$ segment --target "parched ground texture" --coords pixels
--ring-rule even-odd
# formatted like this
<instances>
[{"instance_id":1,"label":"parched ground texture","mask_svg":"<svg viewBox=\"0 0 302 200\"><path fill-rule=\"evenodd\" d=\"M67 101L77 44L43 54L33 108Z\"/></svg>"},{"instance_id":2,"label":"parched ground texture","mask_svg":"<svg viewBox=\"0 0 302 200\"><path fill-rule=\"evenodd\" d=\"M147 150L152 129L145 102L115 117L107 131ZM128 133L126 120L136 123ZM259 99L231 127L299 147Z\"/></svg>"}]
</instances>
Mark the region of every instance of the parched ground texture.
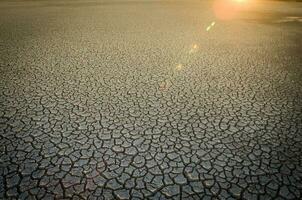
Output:
<instances>
[{"instance_id":1,"label":"parched ground texture","mask_svg":"<svg viewBox=\"0 0 302 200\"><path fill-rule=\"evenodd\" d=\"M65 1L12 1L0 2L0 189L0 199L266 199L302 199L302 193L302 50L301 3L264 2L256 9L240 13L235 19L227 21L217 20L212 12L211 1Z\"/></svg>"}]
</instances>

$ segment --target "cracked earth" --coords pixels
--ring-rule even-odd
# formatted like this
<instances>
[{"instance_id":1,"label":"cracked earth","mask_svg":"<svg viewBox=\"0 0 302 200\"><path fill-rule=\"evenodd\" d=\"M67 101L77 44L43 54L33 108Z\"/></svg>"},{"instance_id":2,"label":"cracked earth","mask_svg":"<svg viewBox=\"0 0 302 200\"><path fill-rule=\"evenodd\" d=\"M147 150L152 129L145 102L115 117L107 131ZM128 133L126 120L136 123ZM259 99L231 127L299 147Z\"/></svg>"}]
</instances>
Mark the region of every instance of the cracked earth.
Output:
<instances>
[{"instance_id":1,"label":"cracked earth","mask_svg":"<svg viewBox=\"0 0 302 200\"><path fill-rule=\"evenodd\" d=\"M155 2L117 1L109 2L98 1L24 2L0 2L0 199L302 199L302 136L301 25L299 21L285 21L286 15L295 16L301 3L282 4L281 8L288 13L275 15L273 8L279 8L281 3L275 2L263 14L251 11L232 21L215 21L209 1L169 1Z\"/></svg>"}]
</instances>

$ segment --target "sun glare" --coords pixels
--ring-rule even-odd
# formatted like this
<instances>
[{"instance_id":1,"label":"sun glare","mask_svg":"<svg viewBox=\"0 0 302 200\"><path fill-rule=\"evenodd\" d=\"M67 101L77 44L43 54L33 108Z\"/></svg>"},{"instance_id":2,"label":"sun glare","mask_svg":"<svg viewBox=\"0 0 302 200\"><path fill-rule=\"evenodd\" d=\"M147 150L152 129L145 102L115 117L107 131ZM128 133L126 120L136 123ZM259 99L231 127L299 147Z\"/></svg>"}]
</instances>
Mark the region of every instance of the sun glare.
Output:
<instances>
[{"instance_id":1,"label":"sun glare","mask_svg":"<svg viewBox=\"0 0 302 200\"><path fill-rule=\"evenodd\" d=\"M214 12L216 17L221 20L229 20L234 18L238 12L240 10L247 6L249 0L215 0L213 6Z\"/></svg>"}]
</instances>

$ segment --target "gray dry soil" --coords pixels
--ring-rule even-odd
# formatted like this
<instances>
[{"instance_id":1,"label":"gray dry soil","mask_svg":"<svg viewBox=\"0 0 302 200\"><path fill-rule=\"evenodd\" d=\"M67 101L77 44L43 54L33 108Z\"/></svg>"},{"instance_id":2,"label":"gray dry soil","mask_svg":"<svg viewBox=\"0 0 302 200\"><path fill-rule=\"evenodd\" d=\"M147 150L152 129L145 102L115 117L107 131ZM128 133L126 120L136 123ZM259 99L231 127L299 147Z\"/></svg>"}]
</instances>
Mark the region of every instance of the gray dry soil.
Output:
<instances>
[{"instance_id":1,"label":"gray dry soil","mask_svg":"<svg viewBox=\"0 0 302 200\"><path fill-rule=\"evenodd\" d=\"M0 191L0 199L187 199L302 199L302 193L302 27L302 2L259 1L257 6L239 13L234 19L226 21L217 20L212 11L212 1L132 0L99 1L69 0L57 1L0 1Z\"/></svg>"}]
</instances>

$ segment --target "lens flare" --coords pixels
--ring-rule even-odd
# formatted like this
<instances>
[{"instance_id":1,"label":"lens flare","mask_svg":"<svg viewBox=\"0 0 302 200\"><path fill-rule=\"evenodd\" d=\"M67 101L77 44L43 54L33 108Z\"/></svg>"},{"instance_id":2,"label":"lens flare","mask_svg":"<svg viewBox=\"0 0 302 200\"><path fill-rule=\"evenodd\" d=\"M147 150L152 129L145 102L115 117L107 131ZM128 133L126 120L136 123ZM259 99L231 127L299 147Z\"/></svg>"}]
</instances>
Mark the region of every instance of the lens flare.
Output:
<instances>
[{"instance_id":1,"label":"lens flare","mask_svg":"<svg viewBox=\"0 0 302 200\"><path fill-rule=\"evenodd\" d=\"M183 65L182 64L178 64L176 67L176 70L180 71L183 67Z\"/></svg>"},{"instance_id":2,"label":"lens flare","mask_svg":"<svg viewBox=\"0 0 302 200\"><path fill-rule=\"evenodd\" d=\"M206 29L206 31L210 31L210 29L217 23L215 21L211 23Z\"/></svg>"}]
</instances>

